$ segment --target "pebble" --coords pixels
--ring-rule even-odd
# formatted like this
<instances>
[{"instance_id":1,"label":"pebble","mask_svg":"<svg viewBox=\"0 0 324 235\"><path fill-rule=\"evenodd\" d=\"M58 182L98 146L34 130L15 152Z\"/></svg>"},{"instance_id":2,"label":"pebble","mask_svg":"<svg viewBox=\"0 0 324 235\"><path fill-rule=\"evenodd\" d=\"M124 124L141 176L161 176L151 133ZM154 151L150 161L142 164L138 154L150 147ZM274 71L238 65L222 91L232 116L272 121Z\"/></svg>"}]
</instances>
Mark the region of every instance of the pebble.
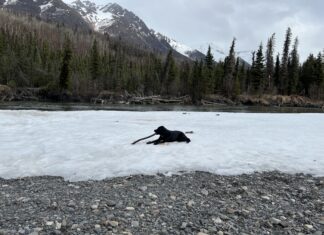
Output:
<instances>
[{"instance_id":1,"label":"pebble","mask_svg":"<svg viewBox=\"0 0 324 235\"><path fill-rule=\"evenodd\" d=\"M107 222L106 220L106 224L110 225L112 227L118 227L119 223L116 221L112 221L108 220Z\"/></svg>"},{"instance_id":2,"label":"pebble","mask_svg":"<svg viewBox=\"0 0 324 235\"><path fill-rule=\"evenodd\" d=\"M322 231L316 231L316 232L311 235L323 235Z\"/></svg>"},{"instance_id":3,"label":"pebble","mask_svg":"<svg viewBox=\"0 0 324 235\"><path fill-rule=\"evenodd\" d=\"M262 199L267 200L271 200L269 196L261 196Z\"/></svg>"},{"instance_id":4,"label":"pebble","mask_svg":"<svg viewBox=\"0 0 324 235\"><path fill-rule=\"evenodd\" d=\"M116 202L111 200L108 200L106 203L106 204L108 207L112 207L116 206Z\"/></svg>"},{"instance_id":5,"label":"pebble","mask_svg":"<svg viewBox=\"0 0 324 235\"><path fill-rule=\"evenodd\" d=\"M57 202L53 202L51 205L51 206L53 209L57 209L58 207L58 206Z\"/></svg>"},{"instance_id":6,"label":"pebble","mask_svg":"<svg viewBox=\"0 0 324 235\"><path fill-rule=\"evenodd\" d=\"M187 227L187 223L185 222L182 223L180 228L183 229L185 229Z\"/></svg>"},{"instance_id":7,"label":"pebble","mask_svg":"<svg viewBox=\"0 0 324 235\"><path fill-rule=\"evenodd\" d=\"M158 196L152 193L149 193L149 197L153 199L157 199L158 197Z\"/></svg>"},{"instance_id":8,"label":"pebble","mask_svg":"<svg viewBox=\"0 0 324 235\"><path fill-rule=\"evenodd\" d=\"M70 207L75 208L76 207L76 203L72 200L70 200L67 206Z\"/></svg>"},{"instance_id":9,"label":"pebble","mask_svg":"<svg viewBox=\"0 0 324 235\"><path fill-rule=\"evenodd\" d=\"M134 211L136 209L133 207L126 207L126 210L129 211Z\"/></svg>"},{"instance_id":10,"label":"pebble","mask_svg":"<svg viewBox=\"0 0 324 235\"><path fill-rule=\"evenodd\" d=\"M78 224L73 224L71 227L72 230L74 230L80 227L79 226Z\"/></svg>"},{"instance_id":11,"label":"pebble","mask_svg":"<svg viewBox=\"0 0 324 235\"><path fill-rule=\"evenodd\" d=\"M324 217L321 217L319 220L319 224L324 225Z\"/></svg>"},{"instance_id":12,"label":"pebble","mask_svg":"<svg viewBox=\"0 0 324 235\"><path fill-rule=\"evenodd\" d=\"M271 218L270 220L272 224L280 224L281 222L282 221L276 218Z\"/></svg>"},{"instance_id":13,"label":"pebble","mask_svg":"<svg viewBox=\"0 0 324 235\"><path fill-rule=\"evenodd\" d=\"M308 190L304 187L299 187L299 190L303 192L307 191Z\"/></svg>"},{"instance_id":14,"label":"pebble","mask_svg":"<svg viewBox=\"0 0 324 235\"><path fill-rule=\"evenodd\" d=\"M309 224L305 224L304 227L307 229L312 230L314 227L313 226Z\"/></svg>"},{"instance_id":15,"label":"pebble","mask_svg":"<svg viewBox=\"0 0 324 235\"><path fill-rule=\"evenodd\" d=\"M55 229L60 230L62 227L62 223L58 222L57 220L55 223Z\"/></svg>"},{"instance_id":16,"label":"pebble","mask_svg":"<svg viewBox=\"0 0 324 235\"><path fill-rule=\"evenodd\" d=\"M46 226L51 226L55 223L52 221L47 221L46 224Z\"/></svg>"},{"instance_id":17,"label":"pebble","mask_svg":"<svg viewBox=\"0 0 324 235\"><path fill-rule=\"evenodd\" d=\"M65 218L64 220L63 218L61 226L64 227L68 226L67 225L67 222Z\"/></svg>"},{"instance_id":18,"label":"pebble","mask_svg":"<svg viewBox=\"0 0 324 235\"><path fill-rule=\"evenodd\" d=\"M132 221L131 224L132 227L137 227L135 228L139 227L139 221Z\"/></svg>"},{"instance_id":19,"label":"pebble","mask_svg":"<svg viewBox=\"0 0 324 235\"><path fill-rule=\"evenodd\" d=\"M222 224L223 222L219 217L215 218L217 219L213 218L213 222L216 224Z\"/></svg>"},{"instance_id":20,"label":"pebble","mask_svg":"<svg viewBox=\"0 0 324 235\"><path fill-rule=\"evenodd\" d=\"M202 189L201 192L204 196L208 196L209 193L208 190L204 189Z\"/></svg>"},{"instance_id":21,"label":"pebble","mask_svg":"<svg viewBox=\"0 0 324 235\"><path fill-rule=\"evenodd\" d=\"M93 210L97 210L99 207L99 205L97 204L93 204L95 205L91 205L91 209Z\"/></svg>"},{"instance_id":22,"label":"pebble","mask_svg":"<svg viewBox=\"0 0 324 235\"><path fill-rule=\"evenodd\" d=\"M140 189L140 190L144 192L145 191L149 188L147 186L143 186L138 188Z\"/></svg>"},{"instance_id":23,"label":"pebble","mask_svg":"<svg viewBox=\"0 0 324 235\"><path fill-rule=\"evenodd\" d=\"M244 191L248 191L248 187L246 186L242 186L242 188Z\"/></svg>"},{"instance_id":24,"label":"pebble","mask_svg":"<svg viewBox=\"0 0 324 235\"><path fill-rule=\"evenodd\" d=\"M196 203L192 200L189 200L187 204L190 208L191 207Z\"/></svg>"}]
</instances>

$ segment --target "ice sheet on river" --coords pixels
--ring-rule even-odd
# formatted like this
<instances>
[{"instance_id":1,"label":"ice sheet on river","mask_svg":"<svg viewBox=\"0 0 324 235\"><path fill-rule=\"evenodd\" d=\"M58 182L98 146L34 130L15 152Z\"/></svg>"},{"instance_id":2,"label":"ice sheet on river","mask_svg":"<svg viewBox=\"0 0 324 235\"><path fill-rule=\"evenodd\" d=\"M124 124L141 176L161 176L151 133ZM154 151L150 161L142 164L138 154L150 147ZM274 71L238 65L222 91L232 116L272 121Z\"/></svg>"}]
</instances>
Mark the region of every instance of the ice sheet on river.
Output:
<instances>
[{"instance_id":1,"label":"ice sheet on river","mask_svg":"<svg viewBox=\"0 0 324 235\"><path fill-rule=\"evenodd\" d=\"M207 171L219 174L238 174L259 171L278 170L290 173L304 172L319 176L324 176L324 114L264 114L242 113L190 112L140 112L98 111L58 112L24 111L0 111L0 177L7 178L26 176L51 175L62 176L70 180L101 179L109 177L137 174L174 173L180 171ZM135 145L130 144L135 140L152 134L153 130L161 124L172 130L195 131L189 137L193 141L189 144L181 143L166 144L159 146L146 145L144 141Z\"/></svg>"}]
</instances>

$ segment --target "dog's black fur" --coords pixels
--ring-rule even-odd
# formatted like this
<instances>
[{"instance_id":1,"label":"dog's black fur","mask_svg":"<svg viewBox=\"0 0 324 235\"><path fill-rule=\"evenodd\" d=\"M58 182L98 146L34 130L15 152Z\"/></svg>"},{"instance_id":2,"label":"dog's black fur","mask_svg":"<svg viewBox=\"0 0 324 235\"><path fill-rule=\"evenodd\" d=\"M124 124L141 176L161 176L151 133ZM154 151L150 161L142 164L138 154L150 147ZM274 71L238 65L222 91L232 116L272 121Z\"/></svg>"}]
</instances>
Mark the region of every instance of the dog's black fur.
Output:
<instances>
[{"instance_id":1,"label":"dog's black fur","mask_svg":"<svg viewBox=\"0 0 324 235\"><path fill-rule=\"evenodd\" d=\"M183 132L179 131L171 131L167 129L163 126L161 126L155 130L154 131L156 134L160 135L159 139L152 141L146 143L148 144L152 144L157 145L166 142L185 142L189 143L191 141Z\"/></svg>"}]
</instances>

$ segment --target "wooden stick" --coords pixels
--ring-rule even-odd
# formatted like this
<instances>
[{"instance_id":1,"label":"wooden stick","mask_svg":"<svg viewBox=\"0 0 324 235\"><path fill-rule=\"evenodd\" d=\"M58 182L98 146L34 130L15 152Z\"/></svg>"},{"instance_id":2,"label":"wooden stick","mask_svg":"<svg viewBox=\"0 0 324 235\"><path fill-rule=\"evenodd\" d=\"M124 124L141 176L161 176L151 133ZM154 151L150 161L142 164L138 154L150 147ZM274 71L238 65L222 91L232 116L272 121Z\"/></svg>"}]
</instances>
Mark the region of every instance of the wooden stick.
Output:
<instances>
[{"instance_id":1,"label":"wooden stick","mask_svg":"<svg viewBox=\"0 0 324 235\"><path fill-rule=\"evenodd\" d=\"M185 134L194 134L194 132L192 131L189 131L185 132Z\"/></svg>"},{"instance_id":2,"label":"wooden stick","mask_svg":"<svg viewBox=\"0 0 324 235\"><path fill-rule=\"evenodd\" d=\"M147 137L143 138L142 138L132 143L132 145L134 145L139 142L146 139L150 138L158 134L154 134Z\"/></svg>"}]
</instances>

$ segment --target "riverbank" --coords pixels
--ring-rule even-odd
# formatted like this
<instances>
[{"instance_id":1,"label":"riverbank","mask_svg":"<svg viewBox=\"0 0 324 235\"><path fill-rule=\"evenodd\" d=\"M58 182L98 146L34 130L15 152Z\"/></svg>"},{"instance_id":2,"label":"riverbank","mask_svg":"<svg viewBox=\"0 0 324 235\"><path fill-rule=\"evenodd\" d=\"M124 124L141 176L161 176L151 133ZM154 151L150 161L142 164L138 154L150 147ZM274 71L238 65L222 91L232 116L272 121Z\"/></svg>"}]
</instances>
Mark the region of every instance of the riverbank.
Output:
<instances>
[{"instance_id":1,"label":"riverbank","mask_svg":"<svg viewBox=\"0 0 324 235\"><path fill-rule=\"evenodd\" d=\"M275 172L247 174L236 176L224 176L201 172L196 172L168 177L163 175L147 176L140 175L96 181L69 182L59 177L34 177L6 180L0 178L0 234L128 234L263 234L313 234L320 235L324 230L324 179L301 174L291 175Z\"/></svg>"},{"instance_id":2,"label":"riverbank","mask_svg":"<svg viewBox=\"0 0 324 235\"><path fill-rule=\"evenodd\" d=\"M175 97L149 96L145 97L138 94L131 94L127 92L118 92L103 91L98 94L74 95L68 92L63 93L51 92L46 89L38 88L25 88L13 89L4 85L0 85L0 101L5 102L30 101L39 102L63 102L67 103L69 102L98 104L102 104L106 105L113 104L144 105L158 105L162 104L179 105L193 105L193 103L190 96ZM314 100L307 97L299 96L265 95L254 96L250 95L241 95L231 99L220 95L209 95L202 98L200 102L199 102L194 105L206 106L224 105L231 106L249 106L272 107L290 107L313 108L324 109L324 101Z\"/></svg>"}]
</instances>

